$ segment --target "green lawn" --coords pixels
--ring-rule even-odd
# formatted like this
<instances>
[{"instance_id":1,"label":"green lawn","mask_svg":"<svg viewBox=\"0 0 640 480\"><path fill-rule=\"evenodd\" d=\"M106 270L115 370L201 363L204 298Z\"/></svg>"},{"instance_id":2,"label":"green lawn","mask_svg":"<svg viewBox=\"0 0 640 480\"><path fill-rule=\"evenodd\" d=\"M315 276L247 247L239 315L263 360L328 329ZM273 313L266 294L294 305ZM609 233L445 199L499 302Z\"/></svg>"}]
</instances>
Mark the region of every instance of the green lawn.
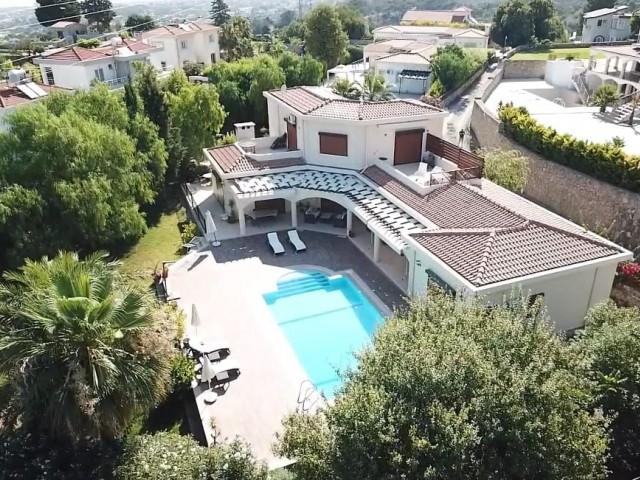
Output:
<instances>
[{"instance_id":1,"label":"green lawn","mask_svg":"<svg viewBox=\"0 0 640 480\"><path fill-rule=\"evenodd\" d=\"M557 59L565 58L568 56L572 56L576 59L588 59L590 50L591 49L583 47L581 48L555 49L551 49L543 51L531 52L523 52L517 53L510 59L515 60L548 60L550 55L551 54L555 55ZM604 58L604 55L598 54L595 58Z\"/></svg>"},{"instance_id":2,"label":"green lawn","mask_svg":"<svg viewBox=\"0 0 640 480\"><path fill-rule=\"evenodd\" d=\"M152 280L151 276L156 266L160 269L162 262L179 258L183 252L179 226L187 220L186 213L182 207L178 206L162 214L154 225L150 226L147 232L136 245L132 246L128 251L121 256L122 265L121 269L123 273L131 276L142 285L147 286L151 285Z\"/></svg>"}]
</instances>

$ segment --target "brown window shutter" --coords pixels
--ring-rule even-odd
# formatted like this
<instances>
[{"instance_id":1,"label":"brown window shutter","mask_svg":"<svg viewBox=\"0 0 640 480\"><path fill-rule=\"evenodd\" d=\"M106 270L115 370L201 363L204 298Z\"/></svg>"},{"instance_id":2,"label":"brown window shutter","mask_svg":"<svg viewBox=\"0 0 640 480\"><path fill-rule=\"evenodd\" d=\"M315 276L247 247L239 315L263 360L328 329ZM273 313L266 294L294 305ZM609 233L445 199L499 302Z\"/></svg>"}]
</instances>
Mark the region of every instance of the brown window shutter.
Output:
<instances>
[{"instance_id":1,"label":"brown window shutter","mask_svg":"<svg viewBox=\"0 0 640 480\"><path fill-rule=\"evenodd\" d=\"M340 156L348 156L348 135L320 132L319 137L320 153L324 154Z\"/></svg>"}]
</instances>

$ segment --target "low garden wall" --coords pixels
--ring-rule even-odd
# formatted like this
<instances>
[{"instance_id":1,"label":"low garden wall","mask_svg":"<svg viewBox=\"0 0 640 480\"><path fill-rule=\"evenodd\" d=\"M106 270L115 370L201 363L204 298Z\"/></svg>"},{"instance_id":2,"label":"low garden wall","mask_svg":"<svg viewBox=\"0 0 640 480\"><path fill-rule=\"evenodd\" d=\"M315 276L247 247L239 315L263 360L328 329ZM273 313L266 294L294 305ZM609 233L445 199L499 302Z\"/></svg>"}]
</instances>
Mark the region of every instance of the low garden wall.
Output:
<instances>
[{"instance_id":1,"label":"low garden wall","mask_svg":"<svg viewBox=\"0 0 640 480\"><path fill-rule=\"evenodd\" d=\"M470 126L479 148L495 148L520 151L528 158L530 171L523 194L527 198L573 221L607 237L632 250L637 249L640 245L640 194L615 186L565 166L546 159L540 155L522 146L501 132L501 122L484 104L481 98L476 98L472 113Z\"/></svg>"}]
</instances>

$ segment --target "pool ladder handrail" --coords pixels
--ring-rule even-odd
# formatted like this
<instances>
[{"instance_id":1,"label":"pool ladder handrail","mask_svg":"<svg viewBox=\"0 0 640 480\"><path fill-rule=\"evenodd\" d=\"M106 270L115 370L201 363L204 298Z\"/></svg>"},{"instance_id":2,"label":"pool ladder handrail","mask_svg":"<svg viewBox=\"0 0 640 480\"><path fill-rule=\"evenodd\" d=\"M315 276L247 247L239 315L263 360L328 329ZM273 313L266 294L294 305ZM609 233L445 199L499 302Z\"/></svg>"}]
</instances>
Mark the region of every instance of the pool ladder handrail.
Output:
<instances>
[{"instance_id":1,"label":"pool ladder handrail","mask_svg":"<svg viewBox=\"0 0 640 480\"><path fill-rule=\"evenodd\" d=\"M301 412L306 413L313 407L321 400L326 401L323 393L310 381L310 380L306 379L301 382L297 401L298 405L297 409ZM316 393L316 397L309 403L308 402L312 399L310 398ZM306 384L306 388L304 390L304 396L303 393L303 388Z\"/></svg>"}]
</instances>

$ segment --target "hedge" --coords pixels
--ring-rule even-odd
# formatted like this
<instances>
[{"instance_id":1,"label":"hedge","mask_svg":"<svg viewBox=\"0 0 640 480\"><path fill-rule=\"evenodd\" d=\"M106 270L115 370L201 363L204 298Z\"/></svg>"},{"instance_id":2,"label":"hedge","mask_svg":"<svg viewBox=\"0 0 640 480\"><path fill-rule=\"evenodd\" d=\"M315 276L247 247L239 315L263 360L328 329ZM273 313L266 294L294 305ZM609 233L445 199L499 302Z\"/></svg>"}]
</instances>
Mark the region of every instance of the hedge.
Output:
<instances>
[{"instance_id":1,"label":"hedge","mask_svg":"<svg viewBox=\"0 0 640 480\"><path fill-rule=\"evenodd\" d=\"M522 107L516 108L510 104L500 107L499 116L504 128L504 133L523 146L541 154L544 158L569 167L616 186L635 192L640 193L640 156L627 154L620 148L610 143L599 144L577 139L571 135L565 134L560 134L552 128L540 124L530 116L526 109Z\"/></svg>"}]
</instances>

